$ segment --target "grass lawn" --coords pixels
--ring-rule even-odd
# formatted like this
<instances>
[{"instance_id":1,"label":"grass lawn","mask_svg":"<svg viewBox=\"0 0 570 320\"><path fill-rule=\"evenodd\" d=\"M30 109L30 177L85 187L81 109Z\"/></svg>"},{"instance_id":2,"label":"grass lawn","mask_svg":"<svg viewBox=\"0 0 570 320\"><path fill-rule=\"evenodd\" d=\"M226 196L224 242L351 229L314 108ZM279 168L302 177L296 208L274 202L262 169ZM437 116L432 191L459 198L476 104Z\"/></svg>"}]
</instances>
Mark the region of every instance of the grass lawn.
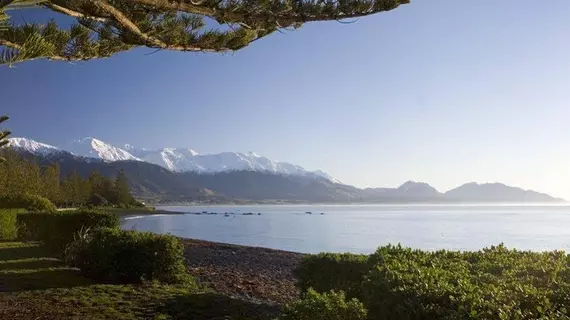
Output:
<instances>
[{"instance_id":1,"label":"grass lawn","mask_svg":"<svg viewBox=\"0 0 570 320\"><path fill-rule=\"evenodd\" d=\"M201 289L197 285L175 286L155 284L137 285L123 285L94 283L78 274L77 270L64 266L60 260L53 258L39 243L7 242L0 242L0 319L159 319L235 319L273 319L278 311L273 307L251 303L221 295Z\"/></svg>"}]
</instances>

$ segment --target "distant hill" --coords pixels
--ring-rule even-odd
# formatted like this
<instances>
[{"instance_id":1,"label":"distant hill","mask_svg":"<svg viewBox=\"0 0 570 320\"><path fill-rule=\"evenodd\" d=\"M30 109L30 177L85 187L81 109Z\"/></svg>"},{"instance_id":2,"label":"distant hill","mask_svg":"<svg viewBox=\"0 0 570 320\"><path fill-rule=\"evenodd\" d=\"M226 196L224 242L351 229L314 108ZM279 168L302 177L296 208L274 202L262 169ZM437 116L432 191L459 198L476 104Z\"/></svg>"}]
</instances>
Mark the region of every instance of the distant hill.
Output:
<instances>
[{"instance_id":1,"label":"distant hill","mask_svg":"<svg viewBox=\"0 0 570 320\"><path fill-rule=\"evenodd\" d=\"M449 191L444 194L445 198L450 200L466 202L541 202L564 201L561 199L557 199L547 194L537 192L509 186L501 183L490 183L480 184L473 182L471 182Z\"/></svg>"},{"instance_id":2,"label":"distant hill","mask_svg":"<svg viewBox=\"0 0 570 320\"><path fill-rule=\"evenodd\" d=\"M23 150L19 150L21 154L34 159L41 164L59 163L61 175L65 176L75 170L82 176L86 176L95 169L107 177L114 177L120 170L124 172L131 185L133 192L138 198L149 201L174 202L203 201L220 203L225 202L278 202L361 203L415 203L496 202L554 202L563 201L545 194L499 184L483 184L469 183L442 194L428 183L409 181L396 188L374 188L360 189L353 186L336 183L324 177L281 174L266 172L242 170L211 173L185 172L173 172L159 165L141 161L131 160L110 162L99 159L80 157L64 151L39 153L33 154ZM38 144L37 148L47 148Z\"/></svg>"}]
</instances>

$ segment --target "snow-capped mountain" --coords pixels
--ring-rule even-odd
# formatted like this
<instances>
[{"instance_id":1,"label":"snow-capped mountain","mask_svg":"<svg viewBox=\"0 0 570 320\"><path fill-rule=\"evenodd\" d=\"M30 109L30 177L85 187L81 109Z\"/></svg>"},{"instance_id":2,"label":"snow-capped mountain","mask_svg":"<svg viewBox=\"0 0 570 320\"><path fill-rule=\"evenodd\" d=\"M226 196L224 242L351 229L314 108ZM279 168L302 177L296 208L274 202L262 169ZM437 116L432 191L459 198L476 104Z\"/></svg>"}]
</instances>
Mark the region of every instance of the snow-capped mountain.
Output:
<instances>
[{"instance_id":1,"label":"snow-capped mountain","mask_svg":"<svg viewBox=\"0 0 570 320\"><path fill-rule=\"evenodd\" d=\"M8 138L9 142L8 146L13 148L23 150L35 154L43 155L47 155L58 152L62 151L62 150L54 146L42 143L30 139L24 138L17 137L13 138Z\"/></svg>"},{"instance_id":2,"label":"snow-capped mountain","mask_svg":"<svg viewBox=\"0 0 570 320\"><path fill-rule=\"evenodd\" d=\"M89 137L73 141L63 148L59 148L24 138L11 138L11 144L32 153L41 154L51 151L64 150L77 156L100 159L110 162L129 160L149 162L177 172L191 171L203 173L211 173L242 170L270 172L270 173L323 178L335 183L341 183L323 171L308 171L300 166L284 162L275 161L252 152L243 153L237 152L224 152L216 154L200 154L194 150L182 148L164 148L157 150L151 150L140 148L127 144L120 148L95 138Z\"/></svg>"},{"instance_id":3,"label":"snow-capped mountain","mask_svg":"<svg viewBox=\"0 0 570 320\"><path fill-rule=\"evenodd\" d=\"M182 148L164 148L154 151L134 147L130 145L125 145L125 149L129 151L132 155L144 161L159 165L174 171L192 171L206 173L241 170L260 171L281 174L319 177L324 178L336 183L340 183L328 174L321 171L310 172L300 166L287 163L274 161L266 157L261 156L253 152L242 153L238 152L224 152L216 154L200 154L194 150Z\"/></svg>"},{"instance_id":4,"label":"snow-capped mountain","mask_svg":"<svg viewBox=\"0 0 570 320\"><path fill-rule=\"evenodd\" d=\"M75 140L70 143L65 149L73 154L80 156L91 158L98 158L107 161L117 161L132 160L139 161L141 160L125 150L121 149L95 138L87 137L86 138Z\"/></svg>"}]
</instances>

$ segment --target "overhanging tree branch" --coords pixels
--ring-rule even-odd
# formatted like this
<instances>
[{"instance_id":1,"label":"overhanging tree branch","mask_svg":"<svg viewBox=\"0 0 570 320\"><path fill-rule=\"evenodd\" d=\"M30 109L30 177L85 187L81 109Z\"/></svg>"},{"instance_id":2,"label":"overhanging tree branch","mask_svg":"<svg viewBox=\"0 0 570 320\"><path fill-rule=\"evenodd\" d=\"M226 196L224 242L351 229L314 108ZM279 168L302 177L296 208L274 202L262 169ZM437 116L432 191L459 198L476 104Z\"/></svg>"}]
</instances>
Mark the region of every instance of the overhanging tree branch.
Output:
<instances>
[{"instance_id":1,"label":"overhanging tree branch","mask_svg":"<svg viewBox=\"0 0 570 320\"><path fill-rule=\"evenodd\" d=\"M90 16L80 12L75 11L59 5L52 3L48 2L44 4L43 5L43 6L54 11L73 17L79 19L88 19L97 21L102 22L106 22L107 18L102 17Z\"/></svg>"},{"instance_id":2,"label":"overhanging tree branch","mask_svg":"<svg viewBox=\"0 0 570 320\"><path fill-rule=\"evenodd\" d=\"M139 27L134 23L125 15L119 10L104 0L96 0L92 2L104 11L111 15L116 22L124 29L125 29L141 38L143 42L153 47L166 48L167 44L153 37L152 37L141 31Z\"/></svg>"},{"instance_id":3,"label":"overhanging tree branch","mask_svg":"<svg viewBox=\"0 0 570 320\"><path fill-rule=\"evenodd\" d=\"M38 6L75 18L77 22L68 29L63 29L53 21L43 26L35 23L11 24L0 29L0 46L4 48L0 53L0 64L9 64L41 58L72 61L109 57L119 52L140 46L168 50L203 52L224 52L238 50L259 39L281 29L294 29L306 22L336 20L360 17L394 9L411 0L43 0ZM28 3L36 3L40 0L0 0L9 2L12 7L17 1L20 5ZM203 22L207 16L218 22L218 27L211 27L212 23ZM4 13L0 6L0 17Z\"/></svg>"}]
</instances>

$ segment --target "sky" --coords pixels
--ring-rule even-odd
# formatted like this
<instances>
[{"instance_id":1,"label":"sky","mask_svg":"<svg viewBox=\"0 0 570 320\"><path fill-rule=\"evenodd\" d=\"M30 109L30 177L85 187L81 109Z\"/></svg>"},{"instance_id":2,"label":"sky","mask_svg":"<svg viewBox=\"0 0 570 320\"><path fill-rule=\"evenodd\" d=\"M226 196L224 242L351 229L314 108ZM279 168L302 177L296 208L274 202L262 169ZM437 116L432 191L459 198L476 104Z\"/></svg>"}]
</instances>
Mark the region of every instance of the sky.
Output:
<instances>
[{"instance_id":1,"label":"sky","mask_svg":"<svg viewBox=\"0 0 570 320\"><path fill-rule=\"evenodd\" d=\"M15 134L60 146L76 138L92 136L117 145L127 143L145 148L188 147L203 153L230 151L254 151L273 159L299 164L308 169L322 169L345 183L363 187L395 187L408 180L428 182L442 192L468 182L501 182L570 199L570 18L570 1L503 0L499 1L416 0L393 11L359 19L353 23L324 22L308 24L295 31L274 34L232 54L158 52L142 49L120 54L109 59L74 64L44 61L22 63L12 68L0 67L0 112L11 117L7 125Z\"/></svg>"}]
</instances>

